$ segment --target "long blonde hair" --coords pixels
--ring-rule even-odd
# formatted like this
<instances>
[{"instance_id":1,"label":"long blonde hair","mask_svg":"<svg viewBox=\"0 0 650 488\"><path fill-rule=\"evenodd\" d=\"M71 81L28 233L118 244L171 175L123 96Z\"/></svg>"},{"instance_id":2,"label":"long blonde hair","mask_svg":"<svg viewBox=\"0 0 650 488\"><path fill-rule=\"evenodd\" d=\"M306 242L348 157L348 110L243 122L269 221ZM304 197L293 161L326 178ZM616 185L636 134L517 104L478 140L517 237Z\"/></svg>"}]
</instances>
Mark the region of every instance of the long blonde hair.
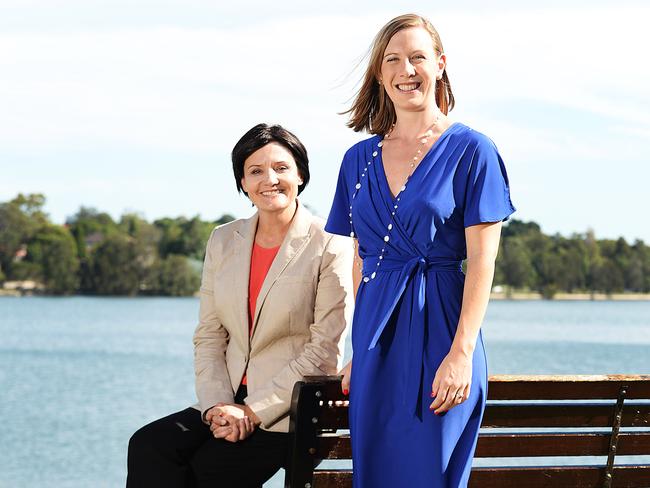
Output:
<instances>
[{"instance_id":1,"label":"long blonde hair","mask_svg":"<svg viewBox=\"0 0 650 488\"><path fill-rule=\"evenodd\" d=\"M423 17L415 14L405 14L391 20L381 28L374 39L371 48L368 65L366 69L361 87L357 93L351 108L342 114L351 114L347 126L358 132L364 130L372 134L386 135L397 118L394 106L384 89L378 82L381 72L381 66L385 50L390 40L397 32L410 27L423 27L431 36L434 49L439 55L444 52L440 36L430 21ZM436 104L442 113L446 114L453 109L455 102L446 69L442 73L442 79L436 82L435 93Z\"/></svg>"}]
</instances>

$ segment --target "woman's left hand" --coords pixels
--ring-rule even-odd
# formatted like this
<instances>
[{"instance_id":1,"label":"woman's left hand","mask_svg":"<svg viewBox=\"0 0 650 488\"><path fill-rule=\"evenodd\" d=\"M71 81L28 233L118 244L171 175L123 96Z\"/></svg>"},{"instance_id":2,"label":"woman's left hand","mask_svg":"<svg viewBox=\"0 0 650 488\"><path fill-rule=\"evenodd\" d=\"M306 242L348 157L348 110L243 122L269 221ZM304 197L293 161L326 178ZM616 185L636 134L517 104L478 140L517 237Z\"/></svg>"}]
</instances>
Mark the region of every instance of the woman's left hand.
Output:
<instances>
[{"instance_id":1,"label":"woman's left hand","mask_svg":"<svg viewBox=\"0 0 650 488\"><path fill-rule=\"evenodd\" d=\"M252 434L260 421L256 414L246 405L218 403L214 408L219 412L212 417L210 428L215 438L222 438L231 442L235 442L243 440Z\"/></svg>"},{"instance_id":2,"label":"woman's left hand","mask_svg":"<svg viewBox=\"0 0 650 488\"><path fill-rule=\"evenodd\" d=\"M470 391L472 375L472 357L457 351L451 350L444 359L440 365L433 380L431 397L435 398L429 407L437 416L460 404L468 399Z\"/></svg>"}]
</instances>

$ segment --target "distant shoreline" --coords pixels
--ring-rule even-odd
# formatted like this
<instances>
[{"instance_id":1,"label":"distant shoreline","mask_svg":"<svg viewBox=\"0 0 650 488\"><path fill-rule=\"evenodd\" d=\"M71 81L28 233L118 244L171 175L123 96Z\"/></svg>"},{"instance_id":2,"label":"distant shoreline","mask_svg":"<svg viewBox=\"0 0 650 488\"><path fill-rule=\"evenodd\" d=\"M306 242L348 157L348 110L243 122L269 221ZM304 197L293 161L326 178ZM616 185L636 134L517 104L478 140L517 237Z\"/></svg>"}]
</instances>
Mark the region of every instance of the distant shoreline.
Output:
<instances>
[{"instance_id":1,"label":"distant shoreline","mask_svg":"<svg viewBox=\"0 0 650 488\"><path fill-rule=\"evenodd\" d=\"M603 293L556 293L550 301L650 301L650 293L615 293L610 295ZM493 292L490 296L491 300L503 301L546 300L540 293L534 292L513 292L508 295L504 292ZM0 288L0 297L5 296L19 297L30 296L39 296L56 297L60 295L50 295L37 291L27 291L23 292L16 290L9 290ZM158 298L171 297L167 295L137 295L129 298L135 298L142 297L149 298L156 297ZM74 294L64 296L93 296L112 297L103 295L92 295ZM129 297L124 295L115 295L113 297Z\"/></svg>"},{"instance_id":2,"label":"distant shoreline","mask_svg":"<svg viewBox=\"0 0 650 488\"><path fill-rule=\"evenodd\" d=\"M563 293L559 292L554 295L551 301L650 301L650 293L615 293L611 294L599 293ZM493 292L490 297L493 300L510 300L514 301L525 300L547 300L540 293L534 292L513 292L509 295L504 292L497 293Z\"/></svg>"}]
</instances>

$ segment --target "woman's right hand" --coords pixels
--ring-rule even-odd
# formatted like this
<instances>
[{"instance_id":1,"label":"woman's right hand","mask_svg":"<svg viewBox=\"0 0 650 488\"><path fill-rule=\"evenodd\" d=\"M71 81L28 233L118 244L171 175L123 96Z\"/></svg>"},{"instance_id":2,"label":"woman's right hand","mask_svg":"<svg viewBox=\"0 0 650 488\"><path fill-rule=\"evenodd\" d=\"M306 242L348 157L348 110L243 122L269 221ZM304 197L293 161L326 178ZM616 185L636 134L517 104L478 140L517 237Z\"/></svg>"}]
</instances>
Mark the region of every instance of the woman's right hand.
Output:
<instances>
[{"instance_id":1,"label":"woman's right hand","mask_svg":"<svg viewBox=\"0 0 650 488\"><path fill-rule=\"evenodd\" d=\"M350 378L352 366L352 359L341 369L338 374L342 376L342 380L341 384L342 388L342 393L347 396L349 394L350 384Z\"/></svg>"}]
</instances>

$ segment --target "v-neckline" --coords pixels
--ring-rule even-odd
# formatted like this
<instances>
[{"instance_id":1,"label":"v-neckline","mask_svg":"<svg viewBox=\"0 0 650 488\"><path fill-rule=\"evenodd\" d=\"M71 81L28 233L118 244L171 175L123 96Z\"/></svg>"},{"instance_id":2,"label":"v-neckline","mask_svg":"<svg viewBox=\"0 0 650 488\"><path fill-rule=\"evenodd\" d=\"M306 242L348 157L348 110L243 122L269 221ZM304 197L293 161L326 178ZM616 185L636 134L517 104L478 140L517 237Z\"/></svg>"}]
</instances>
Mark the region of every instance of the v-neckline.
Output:
<instances>
[{"instance_id":1,"label":"v-neckline","mask_svg":"<svg viewBox=\"0 0 650 488\"><path fill-rule=\"evenodd\" d=\"M410 180L414 177L422 165L422 164L432 153L435 148L439 145L440 141L448 135L453 127L460 124L460 122L453 122L443 131L422 158L414 170L409 179ZM390 200L391 204L394 204L398 196L393 194L388 181L384 166L383 153L383 147L379 147L379 164L382 174L381 180L384 185L386 194L387 194Z\"/></svg>"}]
</instances>

